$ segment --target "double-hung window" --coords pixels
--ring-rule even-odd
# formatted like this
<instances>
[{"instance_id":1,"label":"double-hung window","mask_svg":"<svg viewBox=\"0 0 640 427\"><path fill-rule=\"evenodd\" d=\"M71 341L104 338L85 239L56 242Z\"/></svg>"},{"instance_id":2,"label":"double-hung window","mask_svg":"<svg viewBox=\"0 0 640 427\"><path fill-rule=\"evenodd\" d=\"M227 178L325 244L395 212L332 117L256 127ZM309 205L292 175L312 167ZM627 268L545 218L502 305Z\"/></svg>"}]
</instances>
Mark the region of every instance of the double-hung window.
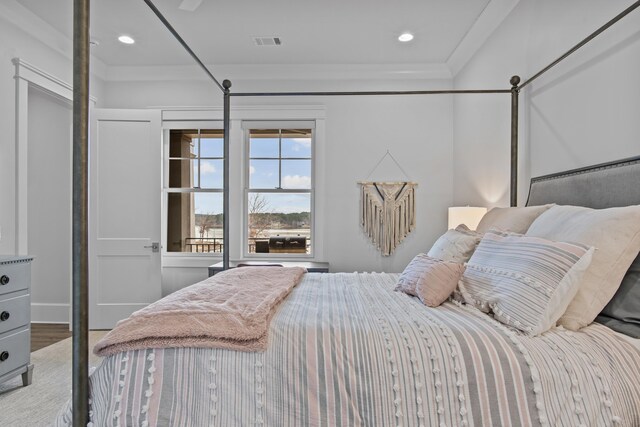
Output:
<instances>
[{"instance_id":1,"label":"double-hung window","mask_svg":"<svg viewBox=\"0 0 640 427\"><path fill-rule=\"evenodd\" d=\"M167 252L210 253L220 253L224 250L223 231L223 129L170 129L169 134L167 175L165 179L165 185L167 216Z\"/></svg>"},{"instance_id":2,"label":"double-hung window","mask_svg":"<svg viewBox=\"0 0 640 427\"><path fill-rule=\"evenodd\" d=\"M245 255L271 257L293 256L306 257L311 256L313 251L313 177L314 121L280 123L276 122L244 123L246 139L247 159L245 171L245 202L246 212L244 224L246 232Z\"/></svg>"}]
</instances>

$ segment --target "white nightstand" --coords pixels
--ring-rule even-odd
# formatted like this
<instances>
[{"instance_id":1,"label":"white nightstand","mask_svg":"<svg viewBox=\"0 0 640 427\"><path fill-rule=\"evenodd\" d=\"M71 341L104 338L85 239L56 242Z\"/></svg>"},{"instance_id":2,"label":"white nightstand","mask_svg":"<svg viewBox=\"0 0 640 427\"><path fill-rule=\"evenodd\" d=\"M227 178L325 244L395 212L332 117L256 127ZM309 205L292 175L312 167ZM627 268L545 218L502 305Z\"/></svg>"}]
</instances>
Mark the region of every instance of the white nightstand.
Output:
<instances>
[{"instance_id":1,"label":"white nightstand","mask_svg":"<svg viewBox=\"0 0 640 427\"><path fill-rule=\"evenodd\" d=\"M33 258L26 256L0 256L0 383L21 374L24 387L31 384L33 366L30 362L30 281L31 275L30 264Z\"/></svg>"}]
</instances>

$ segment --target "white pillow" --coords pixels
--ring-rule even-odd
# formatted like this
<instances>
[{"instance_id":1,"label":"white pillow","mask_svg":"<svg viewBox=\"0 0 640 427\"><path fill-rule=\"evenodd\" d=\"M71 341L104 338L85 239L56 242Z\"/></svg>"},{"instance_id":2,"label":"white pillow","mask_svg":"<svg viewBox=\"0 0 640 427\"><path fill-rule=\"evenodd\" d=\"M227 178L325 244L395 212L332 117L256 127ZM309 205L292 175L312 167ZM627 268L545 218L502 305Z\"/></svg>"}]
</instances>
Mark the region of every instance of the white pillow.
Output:
<instances>
[{"instance_id":1,"label":"white pillow","mask_svg":"<svg viewBox=\"0 0 640 427\"><path fill-rule=\"evenodd\" d=\"M484 233L491 229L497 229L522 234L526 232L534 220L544 212L554 205L551 204L546 205L527 207L521 207L493 208L484 215L476 228L476 232Z\"/></svg>"},{"instance_id":2,"label":"white pillow","mask_svg":"<svg viewBox=\"0 0 640 427\"><path fill-rule=\"evenodd\" d=\"M594 250L584 245L554 241L494 230L490 230L485 235L468 263L459 283L459 290L466 303L473 305L485 312L493 312L494 318L502 323L512 326L532 336L542 333L554 326L577 291L582 277L590 262Z\"/></svg>"},{"instance_id":3,"label":"white pillow","mask_svg":"<svg viewBox=\"0 0 640 427\"><path fill-rule=\"evenodd\" d=\"M526 235L541 237L549 239L576 242L596 248L592 263L586 272L575 298L569 305L565 314L560 318L558 323L566 328L574 331L590 324L608 303L616 292L626 272L640 250L640 205L626 207L603 209L595 209L571 206L555 206L541 215L533 222Z\"/></svg>"},{"instance_id":4,"label":"white pillow","mask_svg":"<svg viewBox=\"0 0 640 427\"><path fill-rule=\"evenodd\" d=\"M481 234L475 232L470 230L463 223L454 229L449 230L437 240L429 251L427 255L432 258L458 263L463 263L469 260L481 238Z\"/></svg>"}]
</instances>

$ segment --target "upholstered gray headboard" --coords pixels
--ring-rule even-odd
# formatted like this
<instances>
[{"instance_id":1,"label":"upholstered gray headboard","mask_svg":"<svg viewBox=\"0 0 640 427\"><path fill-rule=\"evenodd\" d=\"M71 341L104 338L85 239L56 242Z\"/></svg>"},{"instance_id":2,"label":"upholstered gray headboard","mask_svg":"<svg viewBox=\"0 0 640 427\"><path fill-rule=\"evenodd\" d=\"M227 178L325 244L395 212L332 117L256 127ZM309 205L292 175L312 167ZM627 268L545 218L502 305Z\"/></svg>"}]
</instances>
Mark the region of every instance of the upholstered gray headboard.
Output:
<instances>
[{"instance_id":1,"label":"upholstered gray headboard","mask_svg":"<svg viewBox=\"0 0 640 427\"><path fill-rule=\"evenodd\" d=\"M640 156L630 158L533 178L531 182L527 206L532 206L553 203L564 205L584 206L597 209L640 204Z\"/></svg>"},{"instance_id":2,"label":"upholstered gray headboard","mask_svg":"<svg viewBox=\"0 0 640 427\"><path fill-rule=\"evenodd\" d=\"M597 209L634 205L640 205L640 156L621 160L544 176L532 178L527 206L541 205L551 203L589 207ZM640 255L638 255L625 276L616 294L595 321L635 338L640 338Z\"/></svg>"}]
</instances>

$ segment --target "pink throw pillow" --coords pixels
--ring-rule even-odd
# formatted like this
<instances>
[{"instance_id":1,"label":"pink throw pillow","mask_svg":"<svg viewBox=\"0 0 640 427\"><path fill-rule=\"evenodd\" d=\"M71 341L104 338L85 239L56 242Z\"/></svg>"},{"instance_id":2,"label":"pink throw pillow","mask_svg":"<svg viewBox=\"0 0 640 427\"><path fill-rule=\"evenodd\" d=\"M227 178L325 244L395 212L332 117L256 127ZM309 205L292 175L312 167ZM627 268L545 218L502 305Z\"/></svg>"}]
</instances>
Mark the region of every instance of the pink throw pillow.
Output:
<instances>
[{"instance_id":1,"label":"pink throw pillow","mask_svg":"<svg viewBox=\"0 0 640 427\"><path fill-rule=\"evenodd\" d=\"M456 287L458 282L464 271L464 265L462 264L432 258L424 254L418 254L409 264L405 269L399 279L395 289L397 291L401 291L413 296L417 296L425 305L432 307L437 307L449 297Z\"/></svg>"}]
</instances>

